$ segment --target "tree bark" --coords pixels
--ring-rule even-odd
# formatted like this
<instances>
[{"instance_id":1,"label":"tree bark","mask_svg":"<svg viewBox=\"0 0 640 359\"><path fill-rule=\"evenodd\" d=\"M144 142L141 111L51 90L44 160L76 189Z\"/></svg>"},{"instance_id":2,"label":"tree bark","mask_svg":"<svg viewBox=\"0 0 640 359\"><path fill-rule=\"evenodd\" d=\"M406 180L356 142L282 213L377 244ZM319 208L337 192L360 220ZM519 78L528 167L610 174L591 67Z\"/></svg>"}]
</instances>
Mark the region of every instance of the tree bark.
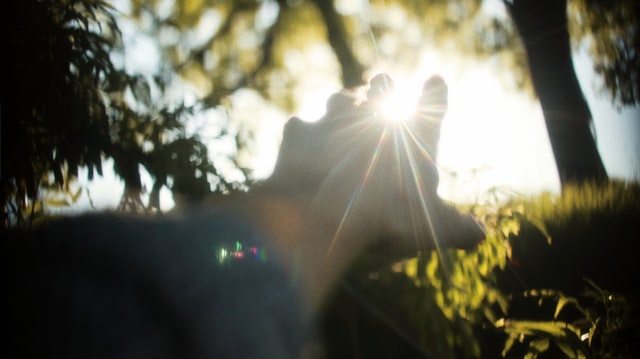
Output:
<instances>
[{"instance_id":1,"label":"tree bark","mask_svg":"<svg viewBox=\"0 0 640 359\"><path fill-rule=\"evenodd\" d=\"M341 67L342 73L342 83L344 88L350 88L363 85L366 83L363 78L364 71L364 67L356 58L346 39L347 39L343 23L334 8L333 1L327 0L313 0L321 13L327 30L327 34L329 43L337 57Z\"/></svg>"},{"instance_id":2,"label":"tree bark","mask_svg":"<svg viewBox=\"0 0 640 359\"><path fill-rule=\"evenodd\" d=\"M566 0L515 0L510 3L506 2L525 47L530 73L535 91L540 101L562 188L571 183L578 183L592 180L603 181L607 179L607 174L597 148L592 129L592 116L588 105L583 95L573 66L567 22Z\"/></svg>"}]
</instances>

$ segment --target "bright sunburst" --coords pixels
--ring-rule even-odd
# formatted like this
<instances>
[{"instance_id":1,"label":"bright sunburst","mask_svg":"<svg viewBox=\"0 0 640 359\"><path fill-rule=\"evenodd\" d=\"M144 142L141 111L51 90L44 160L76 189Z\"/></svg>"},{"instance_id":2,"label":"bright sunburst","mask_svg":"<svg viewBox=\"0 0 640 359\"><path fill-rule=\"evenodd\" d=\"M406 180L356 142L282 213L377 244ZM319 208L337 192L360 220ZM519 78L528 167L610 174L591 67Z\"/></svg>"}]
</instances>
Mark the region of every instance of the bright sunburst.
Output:
<instances>
[{"instance_id":1,"label":"bright sunburst","mask_svg":"<svg viewBox=\"0 0 640 359\"><path fill-rule=\"evenodd\" d=\"M394 80L386 73L382 72L374 76L370 81L370 85L367 91L367 100L374 104L378 117L391 122L401 122L411 117L414 113L416 109L418 94L411 94L411 86L407 86L403 83L396 84Z\"/></svg>"},{"instance_id":2,"label":"bright sunburst","mask_svg":"<svg viewBox=\"0 0 640 359\"><path fill-rule=\"evenodd\" d=\"M380 111L384 119L394 122L404 121L412 116L416 109L417 96L404 91L400 87L388 95L380 102Z\"/></svg>"},{"instance_id":3,"label":"bright sunburst","mask_svg":"<svg viewBox=\"0 0 640 359\"><path fill-rule=\"evenodd\" d=\"M377 76L371 81L371 85L367 92L367 99L374 106L378 118L386 120L389 125L383 126L381 132L377 132L381 127L373 127L377 131L365 133L368 135L379 136L375 146L367 159L368 165L361 175L360 180L353 191L328 249L327 255L331 254L335 246L339 242L344 226L348 220L355 205L359 200L370 179L374 172L381 176L389 175L388 172L378 172L379 160L383 152L395 154L394 159L397 163L388 163L391 157L385 156L381 168L393 168L398 172L393 174L397 179L395 185L406 187L404 192L411 193L414 197L413 204L408 204L412 209L410 215L415 237L419 237L420 232L425 233L424 224L427 224L428 237L432 238L438 251L440 251L440 238L437 237L432 224L430 204L423 189L433 186L433 183L426 183L432 178L424 178L424 168L435 165L432 155L427 148L434 146L423 142L425 137L416 135L409 122L404 121L417 117L424 117L423 120L435 120L438 116L434 113L440 113L442 105L436 105L439 111L432 111L431 107L425 104L425 92L411 95L407 90L411 90L411 86L401 86L404 91L394 88L392 80ZM421 99L422 106L418 106L418 98ZM421 246L416 242L416 248ZM433 130L437 128L428 127Z\"/></svg>"}]
</instances>

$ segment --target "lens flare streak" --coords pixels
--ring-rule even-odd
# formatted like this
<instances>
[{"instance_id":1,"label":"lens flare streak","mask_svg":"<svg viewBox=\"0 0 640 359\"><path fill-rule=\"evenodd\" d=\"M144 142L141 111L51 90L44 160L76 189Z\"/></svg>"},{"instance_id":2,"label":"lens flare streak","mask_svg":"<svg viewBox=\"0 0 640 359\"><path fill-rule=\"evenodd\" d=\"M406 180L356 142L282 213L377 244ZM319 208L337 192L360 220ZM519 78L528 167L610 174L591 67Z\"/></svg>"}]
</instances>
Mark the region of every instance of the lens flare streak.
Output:
<instances>
[{"instance_id":1,"label":"lens flare streak","mask_svg":"<svg viewBox=\"0 0 640 359\"><path fill-rule=\"evenodd\" d=\"M420 227L420 222L426 221L428 231L432 238L439 257L443 259L448 258L443 254L443 249L434 226L433 213L424 190L424 180L420 172L420 166L435 166L435 162L427 148L408 125L406 121L397 121L386 124L377 142L370 161L359 182L351 196L336 230L327 250L327 256L332 253L344 229L346 223L364 189L368 184L386 143L389 130L393 130L393 154L398 170L398 183L402 183L406 188L415 187L415 193L418 198L419 206L414 206L414 201L408 201L412 228L415 234L419 237ZM447 263L441 262L443 271L448 279L450 270ZM408 164L410 176L405 176L402 163ZM415 157L413 145L418 149L420 159Z\"/></svg>"},{"instance_id":2,"label":"lens flare streak","mask_svg":"<svg viewBox=\"0 0 640 359\"><path fill-rule=\"evenodd\" d=\"M427 222L430 233L435 245L439 258L447 258L443 254L443 250L439 240L437 237L429 209L427 203L426 197L424 193L422 185L423 181L418 170L418 165L410 149L410 143L406 136L407 133L410 137L412 143L416 145L424 157L429 161L429 165L435 165L423 146L409 128L405 125L402 129L401 134L401 139L404 146L415 187L418 193L421 208ZM449 278L449 268L442 262L446 278Z\"/></svg>"},{"instance_id":3,"label":"lens flare streak","mask_svg":"<svg viewBox=\"0 0 640 359\"><path fill-rule=\"evenodd\" d=\"M344 214L338 226L327 251L327 255L331 254L336 243L339 238L348 217L355 203L368 182L371 175L379 159L381 150L383 148L386 141L387 133L387 128L385 127L379 139L371 159L364 174L359 184L352 195L350 199Z\"/></svg>"},{"instance_id":4,"label":"lens flare streak","mask_svg":"<svg viewBox=\"0 0 640 359\"><path fill-rule=\"evenodd\" d=\"M435 162L434 159L432 159L424 145L417 139L412 130L408 127L406 123L402 123L403 127L404 128L406 133L408 133L414 143L420 151L425 159L428 161L430 165L435 166Z\"/></svg>"}]
</instances>

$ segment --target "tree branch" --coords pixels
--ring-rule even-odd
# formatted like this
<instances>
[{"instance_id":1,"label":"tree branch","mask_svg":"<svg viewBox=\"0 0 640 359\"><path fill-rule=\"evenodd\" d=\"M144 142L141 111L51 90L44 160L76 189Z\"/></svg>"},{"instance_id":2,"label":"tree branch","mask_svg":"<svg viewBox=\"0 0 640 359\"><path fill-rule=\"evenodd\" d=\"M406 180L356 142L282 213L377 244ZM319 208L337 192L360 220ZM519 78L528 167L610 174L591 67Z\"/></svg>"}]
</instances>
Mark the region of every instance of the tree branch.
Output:
<instances>
[{"instance_id":1,"label":"tree branch","mask_svg":"<svg viewBox=\"0 0 640 359\"><path fill-rule=\"evenodd\" d=\"M342 83L345 88L349 88L366 84L363 80L363 75L365 68L356 58L346 40L347 36L339 14L335 10L332 0L313 0L320 11L326 26L329 43L337 57L342 70Z\"/></svg>"}]
</instances>

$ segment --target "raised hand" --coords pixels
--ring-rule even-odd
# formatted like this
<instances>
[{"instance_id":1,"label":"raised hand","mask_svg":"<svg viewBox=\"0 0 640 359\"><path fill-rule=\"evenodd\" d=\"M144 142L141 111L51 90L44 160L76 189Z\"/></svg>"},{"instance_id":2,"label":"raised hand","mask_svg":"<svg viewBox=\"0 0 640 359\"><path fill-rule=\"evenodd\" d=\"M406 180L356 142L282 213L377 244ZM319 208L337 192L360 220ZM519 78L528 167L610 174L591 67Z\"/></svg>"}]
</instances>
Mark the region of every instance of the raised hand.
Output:
<instances>
[{"instance_id":1,"label":"raised hand","mask_svg":"<svg viewBox=\"0 0 640 359\"><path fill-rule=\"evenodd\" d=\"M298 357L310 320L349 263L362 251L374 249L393 256L404 256L439 247L472 248L484 235L474 220L444 203L437 195L438 176L434 161L440 123L446 109L446 91L441 91L444 82L437 78L427 81L415 116L406 122L385 122L378 114L376 105L392 87L386 74L372 79L368 100L360 103L353 94L345 91L328 98L326 115L314 124L292 118L285 127L282 145L273 176L247 193L233 195L207 207L158 218L147 218L109 214L94 214L53 221L27 233L4 238L0 252L5 295L2 310L2 321L11 334L1 346L9 354L4 357L191 357L195 358L234 357Z\"/></svg>"},{"instance_id":2,"label":"raised hand","mask_svg":"<svg viewBox=\"0 0 640 359\"><path fill-rule=\"evenodd\" d=\"M378 112L378 104L393 87L393 81L386 75L379 75L372 79L367 100L361 102L350 92L335 94L328 101L326 115L316 122L308 124L294 117L286 126L279 158L273 175L260 190L266 193L282 193L296 205L298 213L306 213L318 234L297 240L301 253L312 253L305 261L312 274L307 282L311 288L307 292L314 293L310 302L317 302L332 285L346 264L364 249L373 249L391 256L405 256L440 247L473 248L484 236L480 227L471 216L461 213L443 201L437 194L438 176L435 159L440 127L447 107L446 86L441 77L433 77L426 82L414 116L403 122L385 120ZM289 258L302 254L297 253L284 255Z\"/></svg>"}]
</instances>

